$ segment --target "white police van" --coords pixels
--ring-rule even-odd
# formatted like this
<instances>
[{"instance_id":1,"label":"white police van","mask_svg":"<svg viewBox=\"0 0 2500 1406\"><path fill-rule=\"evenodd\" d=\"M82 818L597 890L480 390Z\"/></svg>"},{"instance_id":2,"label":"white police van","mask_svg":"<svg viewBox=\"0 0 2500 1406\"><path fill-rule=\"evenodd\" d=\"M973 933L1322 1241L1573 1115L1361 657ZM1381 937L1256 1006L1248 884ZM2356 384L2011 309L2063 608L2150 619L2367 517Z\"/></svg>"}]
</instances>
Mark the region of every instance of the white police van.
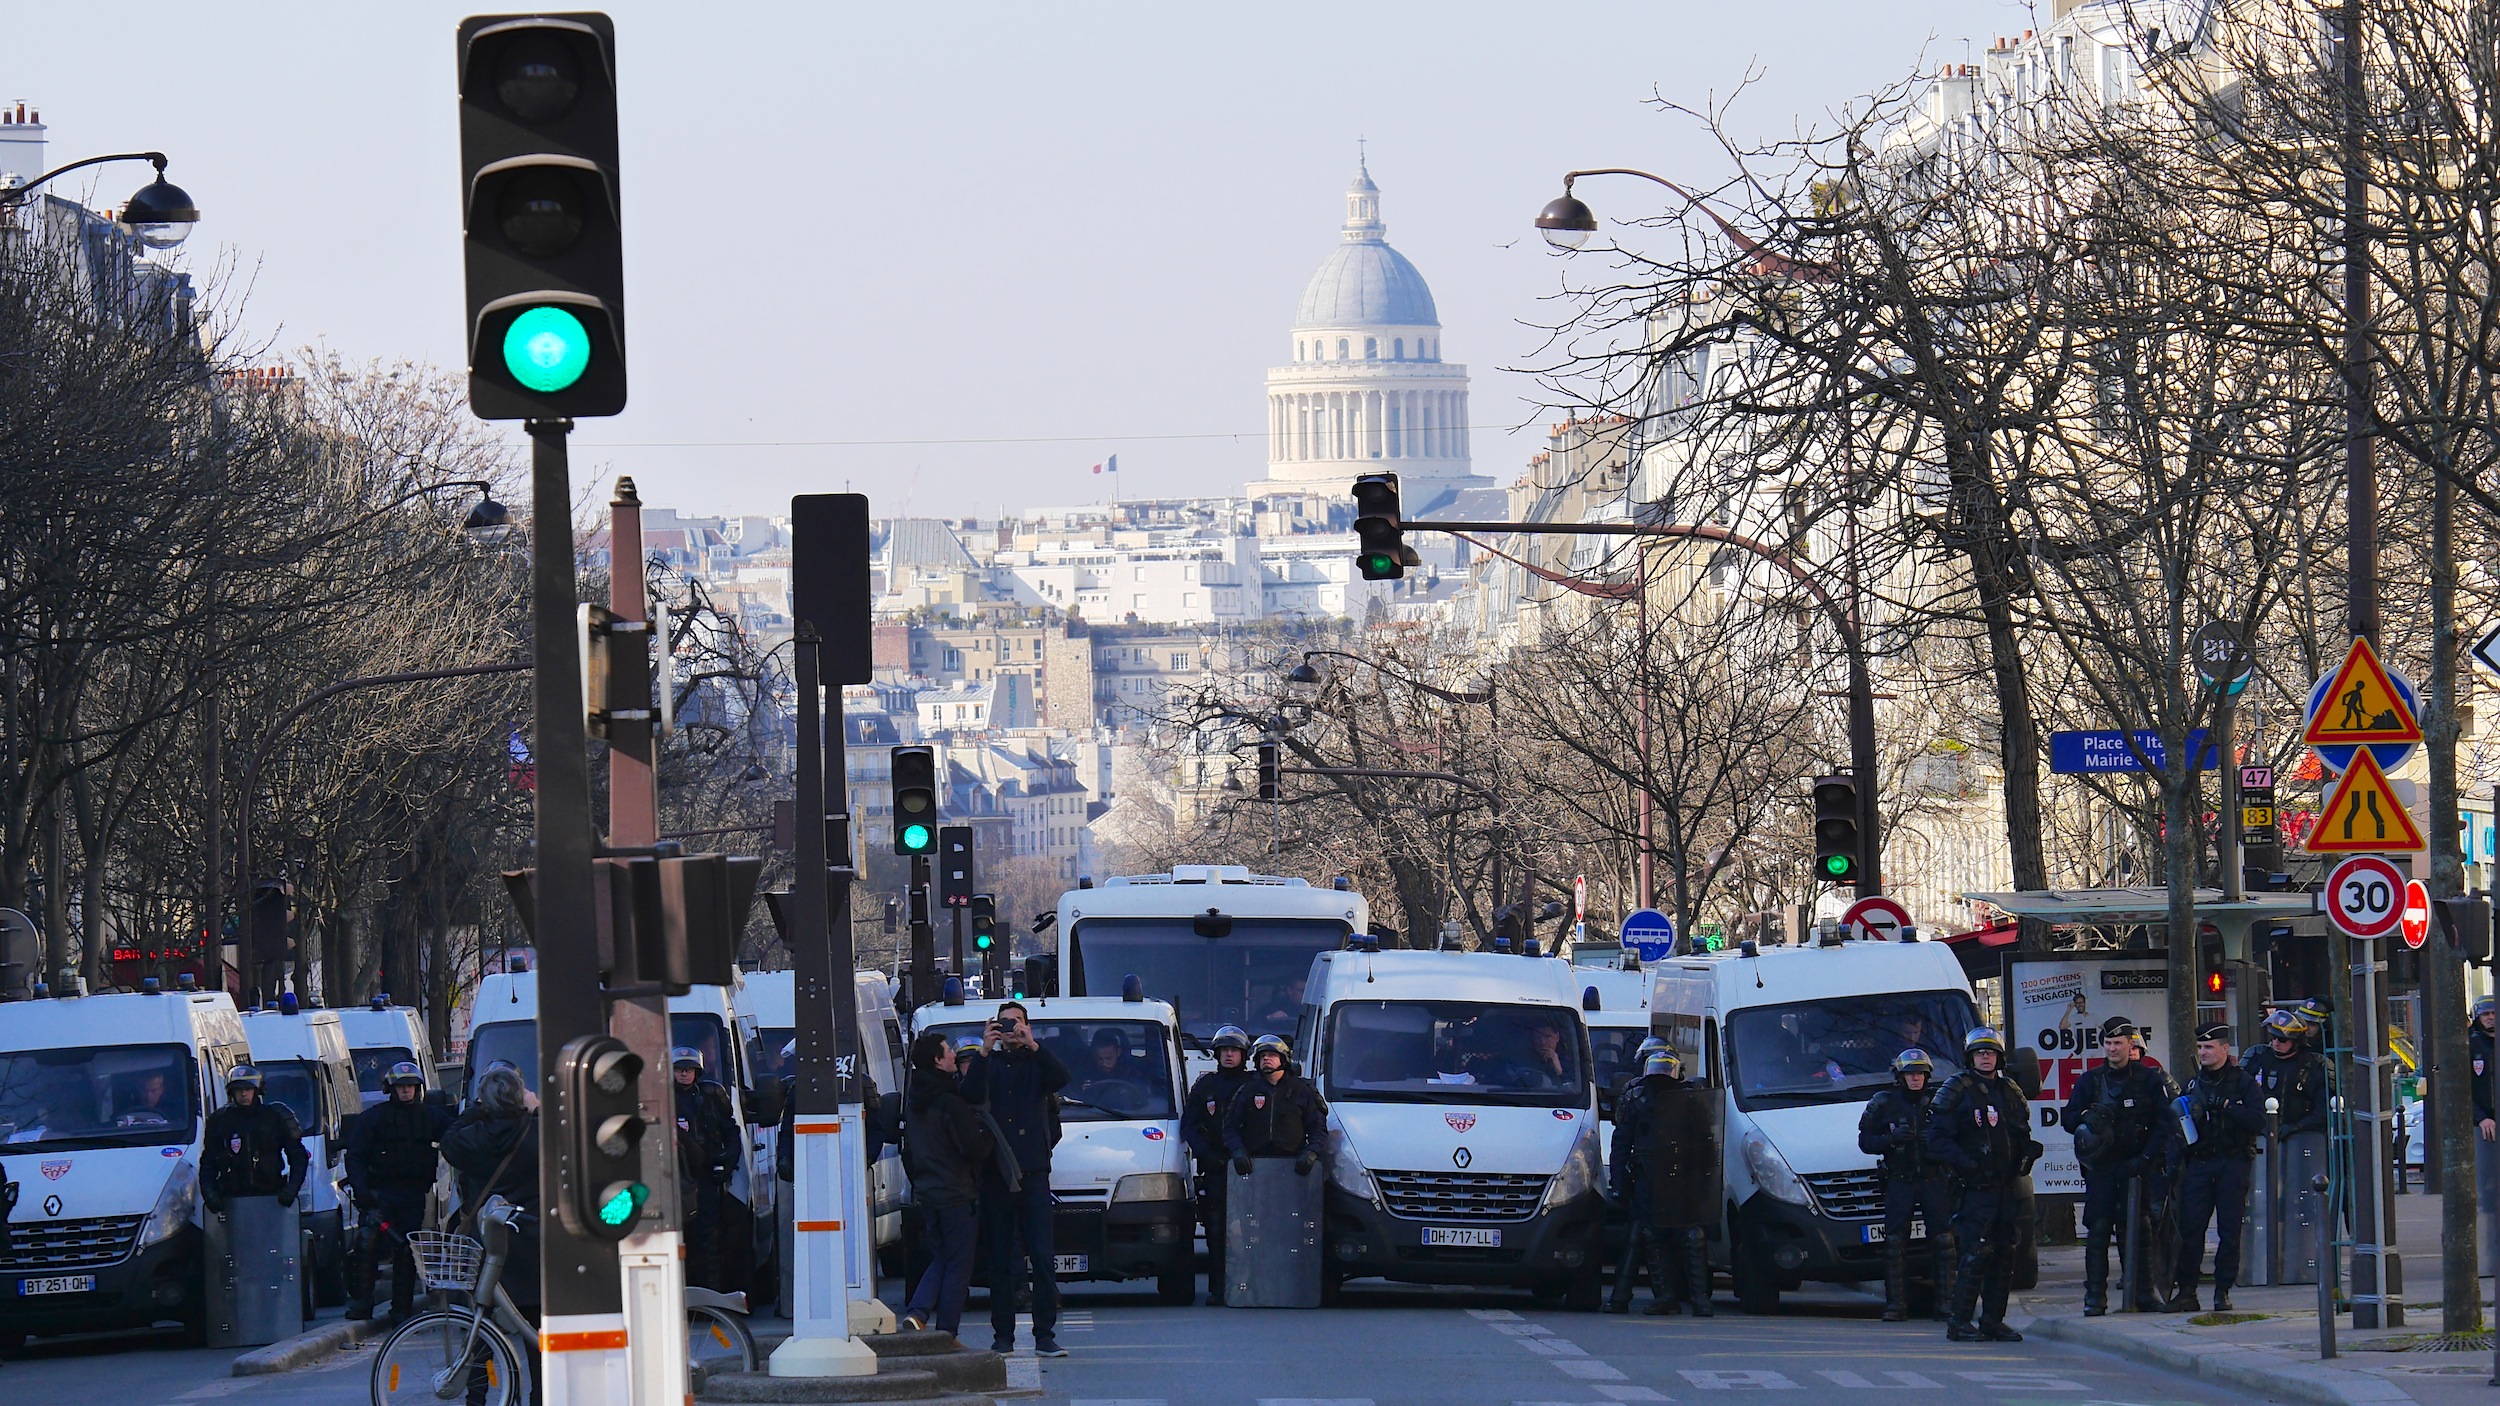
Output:
<instances>
[{"instance_id":1,"label":"white police van","mask_svg":"<svg viewBox=\"0 0 2500 1406\"><path fill-rule=\"evenodd\" d=\"M313 1306L334 1306L346 1300L346 1252L357 1220L344 1174L344 1122L363 1110L357 1080L337 1011L301 1009L293 992L284 993L277 1008L255 1008L242 1015L252 1063L263 1074L265 1098L292 1110L301 1129L309 1163L297 1208L305 1239L303 1281Z\"/></svg>"},{"instance_id":2,"label":"white police van","mask_svg":"<svg viewBox=\"0 0 2500 1406\"><path fill-rule=\"evenodd\" d=\"M441 1076L435 1064L428 1031L422 1014L414 1008L390 1005L386 996L376 995L368 1005L338 1008L337 1013L353 1065L362 1106L368 1108L388 1097L383 1081L391 1067L403 1061L415 1063L424 1075L429 1096L441 1088Z\"/></svg>"},{"instance_id":3,"label":"white police van","mask_svg":"<svg viewBox=\"0 0 2500 1406\"><path fill-rule=\"evenodd\" d=\"M98 1332L176 1321L192 1344L204 1342L207 1325L198 1172L205 1116L224 1101L225 1075L249 1056L242 1024L228 995L187 989L162 993L151 978L140 993L83 996L73 984L51 999L0 1001L0 1165L22 1191L11 1220L11 1248L0 1260L0 1348L15 1349L27 1336Z\"/></svg>"},{"instance_id":4,"label":"white police van","mask_svg":"<svg viewBox=\"0 0 2500 1406\"><path fill-rule=\"evenodd\" d=\"M735 1002L748 1043L750 1066L757 1080L777 1081L793 1072L782 1053L796 1037L796 987L794 971L744 972ZM864 1066L889 1109L899 1109L904 1080L904 1034L887 979L876 971L854 972L854 990ZM899 1146L887 1145L870 1170L871 1214L874 1224L874 1243L889 1277L902 1277L901 1248L910 1189Z\"/></svg>"},{"instance_id":5,"label":"white police van","mask_svg":"<svg viewBox=\"0 0 2500 1406\"><path fill-rule=\"evenodd\" d=\"M1603 1163L1589 1033L1581 1012L1586 973L1558 959L1493 953L1382 951L1368 942L1314 959L1295 1048L1330 1107L1331 1147L1325 1237L1330 1283L1372 1276L1407 1282L1515 1286L1583 1310L1596 1308L1602 1273Z\"/></svg>"},{"instance_id":6,"label":"white police van","mask_svg":"<svg viewBox=\"0 0 2500 1406\"><path fill-rule=\"evenodd\" d=\"M1067 1066L1071 1080L1061 1094L1062 1135L1052 1154L1054 1252L1061 1280L1119 1281L1153 1278L1161 1303L1184 1306L1195 1300L1194 1210L1188 1154L1180 1130L1183 1067L1178 1014L1168 1002L1144 999L1141 985L1132 984L1130 996L1032 997L1025 1000L1035 1040ZM915 1033L940 1033L956 1043L978 1041L1003 1000L923 1005L915 1015Z\"/></svg>"},{"instance_id":7,"label":"white police van","mask_svg":"<svg viewBox=\"0 0 2500 1406\"><path fill-rule=\"evenodd\" d=\"M1830 935L1809 946L1761 948L1748 941L1734 951L1679 957L1653 964L1652 1029L1680 1049L1688 1078L1720 1091L1724 1219L1712 1229L1711 1259L1730 1273L1740 1307L1751 1314L1775 1311L1781 1293L1808 1281L1850 1283L1882 1278L1882 1188L1873 1157L1858 1150L1857 1124L1869 1097L1894 1082L1889 1063L1905 1047L1923 1048L1934 1062L1937 1085L1959 1072L1963 1037L1976 1022L1968 981L1954 953L1939 943L1849 941ZM2036 1278L2036 1252L2026 1234L2018 1287Z\"/></svg>"}]
</instances>

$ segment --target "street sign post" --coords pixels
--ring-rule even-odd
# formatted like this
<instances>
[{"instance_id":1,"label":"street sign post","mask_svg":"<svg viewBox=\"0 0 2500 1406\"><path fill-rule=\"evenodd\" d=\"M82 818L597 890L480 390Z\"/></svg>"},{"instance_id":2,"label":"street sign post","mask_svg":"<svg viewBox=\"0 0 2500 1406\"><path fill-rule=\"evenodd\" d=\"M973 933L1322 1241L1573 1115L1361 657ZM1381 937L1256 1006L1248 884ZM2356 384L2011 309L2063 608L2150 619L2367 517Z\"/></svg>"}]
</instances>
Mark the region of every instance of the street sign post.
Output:
<instances>
[{"instance_id":1,"label":"street sign post","mask_svg":"<svg viewBox=\"0 0 2500 1406\"><path fill-rule=\"evenodd\" d=\"M2357 855L2338 864L2329 874L2322 897L2331 923L2348 937L2365 941L2384 937L2395 931L2402 919L2406 878L2393 863L2376 855Z\"/></svg>"},{"instance_id":2,"label":"street sign post","mask_svg":"<svg viewBox=\"0 0 2500 1406\"><path fill-rule=\"evenodd\" d=\"M1858 900L1844 912L1843 923L1857 939L1867 941L1893 941L1914 924L1909 911L1898 901L1888 897L1877 896Z\"/></svg>"},{"instance_id":3,"label":"street sign post","mask_svg":"<svg viewBox=\"0 0 2500 1406\"><path fill-rule=\"evenodd\" d=\"M1671 955L1675 937L1673 920L1654 909L1641 909L1626 917L1621 930L1621 943L1635 950L1637 956L1644 962L1663 960Z\"/></svg>"},{"instance_id":4,"label":"street sign post","mask_svg":"<svg viewBox=\"0 0 2500 1406\"><path fill-rule=\"evenodd\" d=\"M2424 945L2430 929L2431 909L2427 887L2420 880L2409 880L2404 887L2404 903L2399 922L2400 935L2408 949L2418 950Z\"/></svg>"}]
</instances>

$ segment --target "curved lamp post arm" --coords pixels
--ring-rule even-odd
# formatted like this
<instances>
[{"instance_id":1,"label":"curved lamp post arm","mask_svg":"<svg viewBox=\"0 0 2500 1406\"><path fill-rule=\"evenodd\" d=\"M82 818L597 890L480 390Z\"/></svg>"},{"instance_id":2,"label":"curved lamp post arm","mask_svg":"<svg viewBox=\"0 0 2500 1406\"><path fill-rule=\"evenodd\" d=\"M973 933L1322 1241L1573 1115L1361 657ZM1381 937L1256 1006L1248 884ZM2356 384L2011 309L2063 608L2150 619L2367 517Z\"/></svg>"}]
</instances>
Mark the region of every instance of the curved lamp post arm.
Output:
<instances>
[{"instance_id":1,"label":"curved lamp post arm","mask_svg":"<svg viewBox=\"0 0 2500 1406\"><path fill-rule=\"evenodd\" d=\"M1343 651L1322 648L1302 651L1305 665L1313 657L1325 656L1339 658L1370 667L1420 691L1452 703L1491 704L1496 697L1492 688L1474 691L1449 690L1425 682L1373 659Z\"/></svg>"},{"instance_id":2,"label":"curved lamp post arm","mask_svg":"<svg viewBox=\"0 0 2500 1406\"><path fill-rule=\"evenodd\" d=\"M148 151L105 155L81 159L47 171L23 185L0 192L0 207L14 207L30 200L35 189L57 177L79 169L120 161L143 160L151 162L161 180L168 160L164 153Z\"/></svg>"}]
</instances>

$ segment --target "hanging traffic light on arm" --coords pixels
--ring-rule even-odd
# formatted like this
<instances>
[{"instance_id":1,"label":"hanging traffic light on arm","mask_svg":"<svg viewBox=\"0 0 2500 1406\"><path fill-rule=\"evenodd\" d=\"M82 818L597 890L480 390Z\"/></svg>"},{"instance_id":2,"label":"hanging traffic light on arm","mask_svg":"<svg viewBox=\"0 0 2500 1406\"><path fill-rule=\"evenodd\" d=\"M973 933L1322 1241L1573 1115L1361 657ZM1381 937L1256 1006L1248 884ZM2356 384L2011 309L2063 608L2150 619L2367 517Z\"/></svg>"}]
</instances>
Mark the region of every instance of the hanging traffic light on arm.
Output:
<instances>
[{"instance_id":1,"label":"hanging traffic light on arm","mask_svg":"<svg viewBox=\"0 0 2500 1406\"><path fill-rule=\"evenodd\" d=\"M933 854L937 846L937 800L933 750L926 746L898 746L890 749L893 799L893 844L896 855L912 856Z\"/></svg>"},{"instance_id":2,"label":"hanging traffic light on arm","mask_svg":"<svg viewBox=\"0 0 2500 1406\"><path fill-rule=\"evenodd\" d=\"M1856 782L1850 775L1817 777L1813 785L1815 860L1814 878L1821 883L1856 884L1862 863L1859 799Z\"/></svg>"},{"instance_id":3,"label":"hanging traffic light on arm","mask_svg":"<svg viewBox=\"0 0 2500 1406\"><path fill-rule=\"evenodd\" d=\"M1351 490L1356 503L1357 567L1362 580L1403 579L1406 555L1402 532L1399 480L1395 473L1373 473L1356 477Z\"/></svg>"}]
</instances>

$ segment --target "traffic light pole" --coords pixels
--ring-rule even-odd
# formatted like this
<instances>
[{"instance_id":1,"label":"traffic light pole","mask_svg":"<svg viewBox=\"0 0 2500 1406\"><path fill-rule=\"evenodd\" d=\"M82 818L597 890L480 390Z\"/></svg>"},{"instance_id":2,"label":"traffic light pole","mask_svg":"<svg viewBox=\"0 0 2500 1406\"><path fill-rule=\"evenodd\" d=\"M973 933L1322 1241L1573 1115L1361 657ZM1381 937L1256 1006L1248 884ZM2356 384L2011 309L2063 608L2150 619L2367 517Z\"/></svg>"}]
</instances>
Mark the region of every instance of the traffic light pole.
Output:
<instances>
[{"instance_id":1,"label":"traffic light pole","mask_svg":"<svg viewBox=\"0 0 2500 1406\"><path fill-rule=\"evenodd\" d=\"M910 856L910 876L905 898L911 945L912 978L910 1000L916 1007L940 999L933 929L930 912L931 859L926 853Z\"/></svg>"},{"instance_id":2,"label":"traffic light pole","mask_svg":"<svg viewBox=\"0 0 2500 1406\"><path fill-rule=\"evenodd\" d=\"M965 975L965 910L959 906L950 909L952 930L951 969L958 977Z\"/></svg>"},{"instance_id":3,"label":"traffic light pole","mask_svg":"<svg viewBox=\"0 0 2500 1406\"><path fill-rule=\"evenodd\" d=\"M847 787L838 689L831 691L831 718L821 715L820 637L812 622L801 620L795 638L794 681L797 694L796 867L791 896L797 1044L793 1122L793 1336L771 1354L769 1369L774 1377L844 1377L873 1375L878 1358L853 1332L853 1301L873 1297L871 1223L867 1218L865 1122L858 1076L859 1051L849 907L852 856L844 854L838 876L828 865L828 775L839 777L845 812L838 819L847 835Z\"/></svg>"},{"instance_id":4,"label":"traffic light pole","mask_svg":"<svg viewBox=\"0 0 2500 1406\"><path fill-rule=\"evenodd\" d=\"M532 597L535 787L537 996L540 1081L541 1337L544 1397L549 1406L600 1406L629 1398L628 1339L616 1246L577 1232L560 1209L570 1205L572 1101L562 1074L567 1043L606 1031L596 942L592 862L594 844L581 661L575 644L576 582L567 445L570 419L527 421L533 448Z\"/></svg>"}]
</instances>

